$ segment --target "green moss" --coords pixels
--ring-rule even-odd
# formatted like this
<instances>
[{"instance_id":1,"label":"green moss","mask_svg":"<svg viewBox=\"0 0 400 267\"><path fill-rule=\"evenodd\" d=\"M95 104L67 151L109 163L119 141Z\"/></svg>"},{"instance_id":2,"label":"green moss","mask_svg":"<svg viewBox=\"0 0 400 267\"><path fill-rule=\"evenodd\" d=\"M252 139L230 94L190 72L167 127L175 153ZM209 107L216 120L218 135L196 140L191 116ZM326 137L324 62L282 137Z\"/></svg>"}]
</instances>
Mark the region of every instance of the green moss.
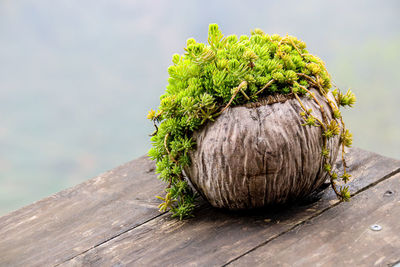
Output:
<instances>
[{"instance_id":1,"label":"green moss","mask_svg":"<svg viewBox=\"0 0 400 267\"><path fill-rule=\"evenodd\" d=\"M318 88L323 97L332 88L331 79L322 60L308 53L305 43L293 36L268 35L258 28L251 32L251 36L243 35L239 38L235 35L224 37L217 24L210 24L208 35L208 44L198 43L192 38L188 39L184 55L173 54L172 64L168 69L169 77L166 92L160 97L161 101L157 111L151 110L148 115L149 119L154 121L157 130L150 139L153 146L149 152L149 157L157 162L156 171L161 179L167 183L166 196L160 199L164 201L160 206L160 210L168 210L181 219L192 214L195 204L195 196L182 175L182 168L190 164L189 151L195 148L195 143L192 139L193 132L209 121L212 121L228 107L256 101L269 95L281 94L285 95L292 94L301 102L299 96L309 94L308 88ZM338 121L344 125L339 111L335 105L352 106L356 100L351 90L344 94L335 89L335 104L328 101L336 119L329 121L321 121L314 117L311 110L304 110L300 115L304 120L304 125L323 127L325 144L321 155L327 160L329 150L326 146L326 141L333 136L340 134L343 145L351 145L351 134L344 129L339 133ZM348 199L348 192L344 189L340 192L334 188L339 197ZM331 180L334 187L336 178ZM331 168L326 168L326 172L331 172ZM349 180L345 171L345 180Z\"/></svg>"}]
</instances>

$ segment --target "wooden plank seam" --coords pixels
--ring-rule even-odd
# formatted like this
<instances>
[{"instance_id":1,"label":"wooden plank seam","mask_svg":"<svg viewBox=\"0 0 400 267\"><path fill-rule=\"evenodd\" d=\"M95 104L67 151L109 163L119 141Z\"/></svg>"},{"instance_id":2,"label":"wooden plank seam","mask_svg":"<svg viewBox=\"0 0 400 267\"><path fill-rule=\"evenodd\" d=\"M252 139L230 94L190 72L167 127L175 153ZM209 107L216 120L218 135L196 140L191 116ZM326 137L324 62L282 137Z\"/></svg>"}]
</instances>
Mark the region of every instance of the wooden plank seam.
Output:
<instances>
[{"instance_id":1,"label":"wooden plank seam","mask_svg":"<svg viewBox=\"0 0 400 267\"><path fill-rule=\"evenodd\" d=\"M308 218L302 221L297 223L287 230L275 235L245 252L236 257L221 266L226 266L234 262L244 256L250 253L267 244L273 240L293 230L324 213L324 212L333 208L340 204L342 202L337 202L319 211L315 214ZM83 251L78 254L71 257L53 266L58 266L68 262L104 244L109 242L125 233L130 231L151 221L155 219L164 215L167 216L166 212L157 215L145 221L144 222L133 227L128 228L121 232ZM397 174L400 173L400 168L398 168L393 171L372 183L365 186L361 188L357 191L351 195L354 196L359 194L371 188Z\"/></svg>"},{"instance_id":2,"label":"wooden plank seam","mask_svg":"<svg viewBox=\"0 0 400 267\"><path fill-rule=\"evenodd\" d=\"M300 222L294 225L290 228L276 235L275 235L264 242L252 248L224 264L224 265L221 266L223 267L227 266L236 261L242 257L258 249L259 248L264 246L273 240L293 230L302 225L315 218L319 216L326 211L339 205L342 202L337 202L332 205L325 208L313 215L303 221ZM354 193L353 192L352 197L357 195L369 189L399 173L400 173L400 168L399 168L395 170L376 181L360 189ZM399 262L400 264L400 259Z\"/></svg>"},{"instance_id":3,"label":"wooden plank seam","mask_svg":"<svg viewBox=\"0 0 400 267\"><path fill-rule=\"evenodd\" d=\"M167 213L168 212L163 212L141 223L134 226L135 227L128 228L123 231L122 231L114 236L111 237L89 248L84 251L80 252L80 253L73 256L53 266L55 266L55 267L65 263L77 257L90 251L91 250L96 248L128 232L136 228L153 220Z\"/></svg>"}]
</instances>

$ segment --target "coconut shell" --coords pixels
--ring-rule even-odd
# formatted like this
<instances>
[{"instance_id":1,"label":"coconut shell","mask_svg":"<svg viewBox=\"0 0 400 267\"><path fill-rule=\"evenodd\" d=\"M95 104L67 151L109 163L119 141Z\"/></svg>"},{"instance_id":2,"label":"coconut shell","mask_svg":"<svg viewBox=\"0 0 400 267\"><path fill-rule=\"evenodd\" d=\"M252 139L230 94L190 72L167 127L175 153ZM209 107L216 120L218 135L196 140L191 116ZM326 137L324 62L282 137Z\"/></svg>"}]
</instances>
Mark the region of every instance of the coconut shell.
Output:
<instances>
[{"instance_id":1,"label":"coconut shell","mask_svg":"<svg viewBox=\"0 0 400 267\"><path fill-rule=\"evenodd\" d=\"M321 127L303 126L304 121L299 114L302 110L297 100L293 98L281 103L238 106L226 109L214 122L210 122L193 134L197 147L190 153L191 165L184 170L189 179L197 190L212 206L221 208L238 209L258 208L273 204L281 204L293 201L309 194L322 185L328 177L328 173L323 168L324 163L321 154L323 143ZM329 139L328 146L330 150L329 162L333 165L336 159L339 148L339 136ZM307 97L301 97L302 101L305 107L313 110L312 114L322 120L319 107L314 100ZM324 105L327 117L332 120L332 112L326 101L317 91L313 90L320 103ZM330 95L332 101L334 96Z\"/></svg>"}]
</instances>

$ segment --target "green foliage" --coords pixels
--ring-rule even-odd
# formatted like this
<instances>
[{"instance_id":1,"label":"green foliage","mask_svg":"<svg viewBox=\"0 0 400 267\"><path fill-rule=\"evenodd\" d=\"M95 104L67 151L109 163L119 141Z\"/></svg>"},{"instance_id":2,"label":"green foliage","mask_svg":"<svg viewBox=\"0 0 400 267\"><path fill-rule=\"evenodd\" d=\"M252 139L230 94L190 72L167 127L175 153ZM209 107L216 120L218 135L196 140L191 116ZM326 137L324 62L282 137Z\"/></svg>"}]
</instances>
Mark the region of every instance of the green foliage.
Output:
<instances>
[{"instance_id":1,"label":"green foliage","mask_svg":"<svg viewBox=\"0 0 400 267\"><path fill-rule=\"evenodd\" d=\"M345 145L343 146L350 147L351 147L352 143L352 135L347 129L342 133L341 138L341 142Z\"/></svg>"},{"instance_id":2,"label":"green foliage","mask_svg":"<svg viewBox=\"0 0 400 267\"><path fill-rule=\"evenodd\" d=\"M349 189L349 187L347 186L341 186L340 190L340 194L343 201L349 201L351 196Z\"/></svg>"},{"instance_id":3,"label":"green foliage","mask_svg":"<svg viewBox=\"0 0 400 267\"><path fill-rule=\"evenodd\" d=\"M347 106L351 107L355 104L356 100L356 98L353 92L349 89L346 93L347 94L342 94L344 93L337 91L339 90L335 90L333 93L336 99L336 101L339 105L343 106Z\"/></svg>"},{"instance_id":4,"label":"green foliage","mask_svg":"<svg viewBox=\"0 0 400 267\"><path fill-rule=\"evenodd\" d=\"M309 116L305 119L305 123L301 125L306 126L317 126L316 122L316 118L313 116Z\"/></svg>"},{"instance_id":5,"label":"green foliage","mask_svg":"<svg viewBox=\"0 0 400 267\"><path fill-rule=\"evenodd\" d=\"M331 87L330 77L322 60L308 53L305 43L292 36L269 35L258 29L253 30L250 36L223 36L217 24L210 24L208 34L208 44L198 43L192 37L187 41L184 55L173 54L172 65L168 68L169 78L165 93L160 98L160 105L156 111L150 110L147 118L153 121L157 130L151 137L152 147L149 153L150 158L157 161L156 171L160 179L168 184L165 197L157 197L164 202L159 207L161 211L170 210L175 217L183 218L191 215L195 206L195 195L190 188L182 173L184 167L190 165L189 151L195 148L195 143L192 139L193 132L209 121L212 121L228 107L257 101L270 95L294 95L302 106L299 96L315 97L310 93L309 88L318 88L325 98ZM304 120L304 126L313 126L322 127L325 144L321 154L325 161L325 170L337 179L337 175L333 173L327 161L330 154L326 144L327 139L340 134L342 145L351 146L351 135L344 127L341 115L336 105L353 106L356 97L350 90L345 94L334 90L336 104L329 103L335 118L329 121L322 121L311 114L312 110L304 110L300 114ZM341 195L343 199L347 192L344 188ZM341 133L339 123L343 126Z\"/></svg>"}]
</instances>

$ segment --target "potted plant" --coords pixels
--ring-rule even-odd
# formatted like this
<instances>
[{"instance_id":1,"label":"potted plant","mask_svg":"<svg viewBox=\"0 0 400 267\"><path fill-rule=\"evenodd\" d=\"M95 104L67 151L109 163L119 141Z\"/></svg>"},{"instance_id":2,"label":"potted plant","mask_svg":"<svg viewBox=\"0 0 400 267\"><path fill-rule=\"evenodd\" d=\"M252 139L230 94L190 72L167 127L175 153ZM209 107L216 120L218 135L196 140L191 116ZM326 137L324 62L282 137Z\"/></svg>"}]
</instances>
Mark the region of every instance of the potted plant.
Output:
<instances>
[{"instance_id":1,"label":"potted plant","mask_svg":"<svg viewBox=\"0 0 400 267\"><path fill-rule=\"evenodd\" d=\"M216 24L210 24L207 45L188 38L184 55L175 54L172 59L173 65L168 68L169 77L166 92L160 98L161 102L157 110L151 110L147 118L152 120L156 129L151 138L152 146L149 152L150 159L156 160L156 171L161 179L166 182L166 195L158 198L163 201L159 207L161 211L169 210L180 219L191 215L195 206L195 194L188 182L192 184L200 194L214 206L232 209L246 209L294 201L311 193L328 178L338 198L345 201L350 198L348 187L344 185L350 177L346 170L344 147L352 145L352 136L346 128L338 106L352 106L355 102L355 95L349 90L345 93L332 88L331 78L322 60L308 52L304 42L292 36L268 35L258 28L251 32L251 36L240 36L232 35L224 37ZM341 150L344 172L339 174L331 167Z\"/></svg>"}]
</instances>

